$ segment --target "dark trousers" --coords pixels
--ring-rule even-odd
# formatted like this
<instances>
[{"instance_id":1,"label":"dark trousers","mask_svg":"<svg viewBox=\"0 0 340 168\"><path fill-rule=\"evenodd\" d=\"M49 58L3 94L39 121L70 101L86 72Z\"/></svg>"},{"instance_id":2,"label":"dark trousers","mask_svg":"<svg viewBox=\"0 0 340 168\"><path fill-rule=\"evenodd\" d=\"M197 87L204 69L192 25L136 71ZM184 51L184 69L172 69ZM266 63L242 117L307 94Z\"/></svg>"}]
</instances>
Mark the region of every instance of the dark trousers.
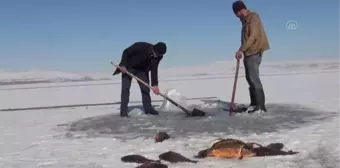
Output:
<instances>
[{"instance_id":1,"label":"dark trousers","mask_svg":"<svg viewBox=\"0 0 340 168\"><path fill-rule=\"evenodd\" d=\"M129 75L122 73L121 93L121 108L120 106L121 113L127 113L128 106L130 94L130 90L132 79ZM138 81L139 86L141 91L143 107L145 112L151 111L152 109L150 93L150 88L144 85ZM128 71L148 84L149 84L149 75L148 71L134 70L129 69Z\"/></svg>"},{"instance_id":2,"label":"dark trousers","mask_svg":"<svg viewBox=\"0 0 340 168\"><path fill-rule=\"evenodd\" d=\"M250 88L255 89L263 89L263 88L259 75L259 67L261 63L262 59L262 56L259 54L255 54L250 56L245 56L243 62L244 60L245 73L246 79L248 83Z\"/></svg>"}]
</instances>

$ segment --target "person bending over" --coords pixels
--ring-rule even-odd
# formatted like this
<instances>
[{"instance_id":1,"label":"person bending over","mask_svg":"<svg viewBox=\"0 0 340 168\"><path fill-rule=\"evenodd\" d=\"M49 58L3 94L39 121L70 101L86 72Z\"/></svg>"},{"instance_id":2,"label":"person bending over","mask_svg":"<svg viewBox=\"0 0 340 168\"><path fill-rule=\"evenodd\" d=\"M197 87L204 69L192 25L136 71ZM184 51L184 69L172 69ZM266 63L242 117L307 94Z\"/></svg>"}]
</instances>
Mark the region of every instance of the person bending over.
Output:
<instances>
[{"instance_id":1,"label":"person bending over","mask_svg":"<svg viewBox=\"0 0 340 168\"><path fill-rule=\"evenodd\" d=\"M122 71L121 94L120 117L128 117L128 106L130 94L130 89L132 78L125 72L128 71L148 84L150 83L149 78L149 73L151 70L151 85L155 94L159 94L158 81L158 68L159 64L167 50L167 45L163 42L159 42L154 45L150 43L146 42L136 42L124 50L122 56L120 64L119 63L120 68L117 68L113 74L114 75L118 74ZM150 93L150 88L144 85L138 81L139 86L141 91L144 113L147 114L158 115L158 112L152 107Z\"/></svg>"}]
</instances>

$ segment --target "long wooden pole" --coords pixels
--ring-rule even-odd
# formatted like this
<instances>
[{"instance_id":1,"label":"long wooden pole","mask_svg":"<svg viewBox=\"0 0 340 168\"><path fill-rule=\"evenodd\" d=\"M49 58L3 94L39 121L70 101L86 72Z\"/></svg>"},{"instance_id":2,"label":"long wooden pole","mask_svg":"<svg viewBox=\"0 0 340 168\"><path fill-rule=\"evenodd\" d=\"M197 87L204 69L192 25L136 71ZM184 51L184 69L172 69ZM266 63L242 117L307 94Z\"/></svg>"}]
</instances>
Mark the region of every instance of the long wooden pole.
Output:
<instances>
[{"instance_id":1,"label":"long wooden pole","mask_svg":"<svg viewBox=\"0 0 340 168\"><path fill-rule=\"evenodd\" d=\"M237 58L236 69L234 81L234 83L232 95L230 107L229 111L229 115L231 115L235 107L235 104L234 103L236 90L238 77L239 69L240 60L238 59Z\"/></svg>"}]
</instances>

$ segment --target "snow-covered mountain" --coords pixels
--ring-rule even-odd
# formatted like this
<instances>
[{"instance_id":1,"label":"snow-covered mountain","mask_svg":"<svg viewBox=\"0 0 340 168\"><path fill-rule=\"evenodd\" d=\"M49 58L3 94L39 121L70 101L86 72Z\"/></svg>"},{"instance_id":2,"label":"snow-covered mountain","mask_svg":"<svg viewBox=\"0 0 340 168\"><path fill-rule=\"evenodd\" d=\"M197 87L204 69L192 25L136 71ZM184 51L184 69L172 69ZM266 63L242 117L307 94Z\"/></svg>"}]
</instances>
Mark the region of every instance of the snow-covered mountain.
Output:
<instances>
[{"instance_id":1,"label":"snow-covered mountain","mask_svg":"<svg viewBox=\"0 0 340 168\"><path fill-rule=\"evenodd\" d=\"M24 72L16 72L0 71L0 85L22 84L43 83L58 83L65 82L84 81L105 80L110 80L110 74L108 73L106 78L104 75L99 75L93 74L85 75L81 74L64 72L56 71L33 70L32 70Z\"/></svg>"},{"instance_id":2,"label":"snow-covered mountain","mask_svg":"<svg viewBox=\"0 0 340 168\"><path fill-rule=\"evenodd\" d=\"M117 76L111 76L112 72L90 73L73 73L57 71L33 70L28 71L24 72L15 72L1 71L0 69L0 85L26 84L39 83L51 83L74 82L87 81L110 80L116 79L118 80ZM170 80L175 77L177 81L183 78L203 78L207 76L211 77L213 76L215 77L229 75L233 75L235 71L236 61L232 60L233 61L221 61L217 62L209 63L205 65L201 65L185 67L167 68L161 68L159 73L160 75L160 81L165 79ZM315 71L326 70L339 70L339 59L319 60L277 61L273 62L264 59L261 65L261 71L265 71L267 73L278 73L283 72L298 73L307 71L311 73L311 70ZM244 73L243 67L243 63L241 60L240 65L240 74ZM214 72L209 71L210 69L214 69Z\"/></svg>"}]
</instances>

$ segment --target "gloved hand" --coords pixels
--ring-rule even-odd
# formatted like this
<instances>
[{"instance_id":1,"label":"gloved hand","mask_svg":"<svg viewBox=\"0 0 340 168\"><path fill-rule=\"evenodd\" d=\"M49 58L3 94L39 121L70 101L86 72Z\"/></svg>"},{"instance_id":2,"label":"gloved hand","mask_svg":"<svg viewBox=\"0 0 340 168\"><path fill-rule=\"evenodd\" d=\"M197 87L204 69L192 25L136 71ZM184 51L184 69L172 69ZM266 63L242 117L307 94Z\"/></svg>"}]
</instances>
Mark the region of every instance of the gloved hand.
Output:
<instances>
[{"instance_id":1,"label":"gloved hand","mask_svg":"<svg viewBox=\"0 0 340 168\"><path fill-rule=\"evenodd\" d=\"M157 95L159 94L159 88L160 87L156 86L151 87L153 88L153 92Z\"/></svg>"},{"instance_id":2,"label":"gloved hand","mask_svg":"<svg viewBox=\"0 0 340 168\"><path fill-rule=\"evenodd\" d=\"M119 68L122 73L126 73L127 70L125 66L122 66Z\"/></svg>"},{"instance_id":3,"label":"gloved hand","mask_svg":"<svg viewBox=\"0 0 340 168\"><path fill-rule=\"evenodd\" d=\"M241 50L238 50L235 55L235 57L237 60L242 59L243 53Z\"/></svg>"}]
</instances>

